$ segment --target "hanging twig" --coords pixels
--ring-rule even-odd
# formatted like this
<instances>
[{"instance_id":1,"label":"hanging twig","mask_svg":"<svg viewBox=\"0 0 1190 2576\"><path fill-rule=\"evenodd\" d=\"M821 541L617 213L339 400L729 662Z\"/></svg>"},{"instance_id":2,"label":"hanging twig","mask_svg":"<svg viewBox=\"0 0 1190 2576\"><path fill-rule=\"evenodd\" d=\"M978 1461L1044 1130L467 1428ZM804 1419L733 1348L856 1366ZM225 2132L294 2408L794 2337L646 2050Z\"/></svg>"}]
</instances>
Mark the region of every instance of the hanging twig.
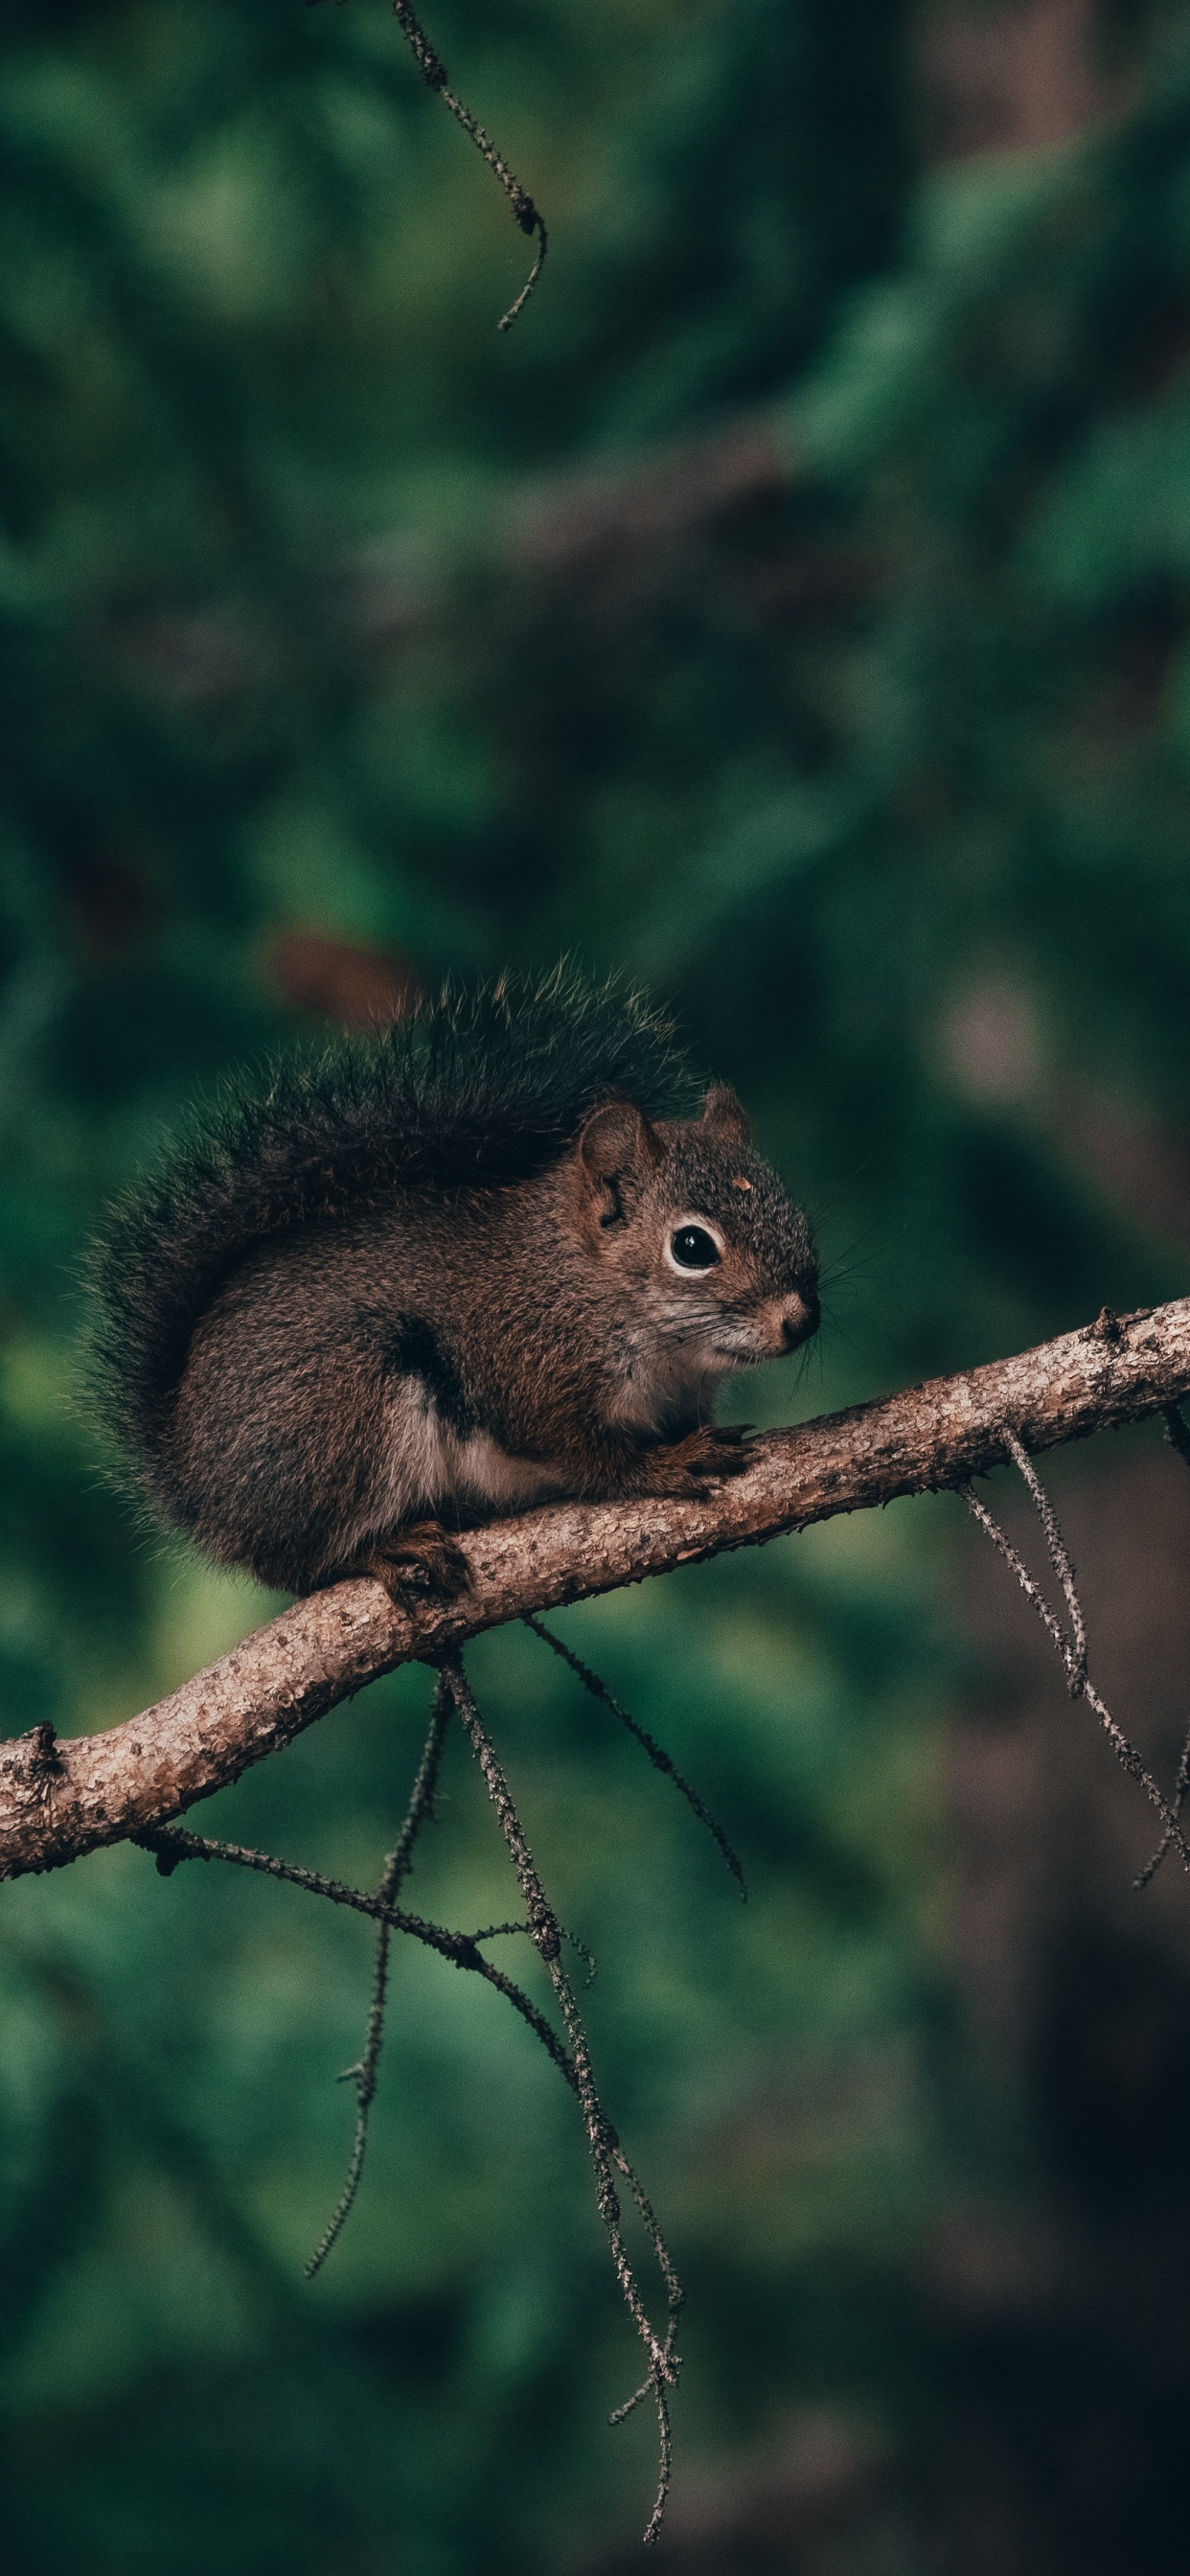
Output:
<instances>
[{"instance_id":1,"label":"hanging twig","mask_svg":"<svg viewBox=\"0 0 1190 2576\"><path fill-rule=\"evenodd\" d=\"M356 2090L356 2128L346 2181L324 2233L305 2267L307 2277L315 2277L334 2246L357 2197L366 2150L370 2108L375 2092L384 2031L392 1924L382 1918L378 1936L371 2002L363 2050L359 2062L344 2071L339 2080L353 2082ZM432 1819L443 1748L451 1714L451 1703L441 1677L436 1686L429 1729L407 1813L394 1847L387 1856L377 1892L384 1904L393 1905L412 1862L417 1837L424 1823Z\"/></svg>"},{"instance_id":2,"label":"hanging twig","mask_svg":"<svg viewBox=\"0 0 1190 2576\"><path fill-rule=\"evenodd\" d=\"M472 112L450 87L446 69L429 41L409 0L393 0L393 13L427 83L459 123L503 188L519 228L529 237L537 235L538 249L528 280L497 326L502 333L510 330L526 304L540 276L549 245L545 222L532 200Z\"/></svg>"},{"instance_id":3,"label":"hanging twig","mask_svg":"<svg viewBox=\"0 0 1190 2576\"><path fill-rule=\"evenodd\" d=\"M968 1481L957 1487L962 1499L1010 1567L1027 1599L1031 1602L1051 1638L1065 1672L1071 1696L1085 1700L1099 1720L1126 1772L1143 1788L1162 1818L1166 1844L1172 1842L1190 1871L1190 1852L1176 1814L1168 1805L1150 1772L1087 1676L1085 1625L1070 1562L1051 1506L1016 1430L1003 1424L1000 1436L1005 1453L1017 1464L1037 1508L1052 1561L1063 1588L1071 1624L1071 1635L1066 1637L1058 1617L1003 1530Z\"/></svg>"},{"instance_id":4,"label":"hanging twig","mask_svg":"<svg viewBox=\"0 0 1190 2576\"><path fill-rule=\"evenodd\" d=\"M1186 1466L1190 1469L1190 1432L1177 1405L1165 1408L1163 1412L1167 1440ZM1187 1796L1190 1792L1190 1727L1188 1727L1181 1753L1174 1791L1173 1814L1180 1820ZM1134 1886L1139 1893L1150 1884L1170 1848L1172 1836L1167 1828L1149 1863L1138 1873Z\"/></svg>"},{"instance_id":5,"label":"hanging twig","mask_svg":"<svg viewBox=\"0 0 1190 2576\"><path fill-rule=\"evenodd\" d=\"M679 2372L673 2343L683 2294L654 2209L599 2102L583 2023L560 1956L563 1942L575 1948L595 1972L589 1950L563 1928L546 1898L504 1777L459 1662L453 1660L440 1671L428 1734L407 1814L374 1896L259 1850L202 1837L174 1826L153 1828L134 1839L155 1855L159 1872L168 1876L185 1860L220 1861L251 1870L369 1916L381 1926L365 2046L359 2064L346 2071L358 2094L355 2138L343 2192L305 2273L316 2274L338 2237L358 2194L383 2034L391 1934L406 1931L458 1966L476 1971L506 1997L545 2047L581 2106L596 2173L598 2207L607 2231L620 2288L647 2353L647 2378L610 2420L618 2424L650 2392L657 2410L660 2455L657 2495L645 2539L656 2539L669 2489L672 2454L668 2393ZM476 1753L512 1857L527 1907L528 1921L494 1924L472 1933L455 1933L401 1908L396 1901L422 1826L431 1818L447 1726L453 1709L457 1709ZM485 1939L526 1932L548 1967L570 2045L565 2044L524 1991L482 1956L478 1945ZM660 2341L651 2327L623 2241L613 2167L625 2181L648 2235L667 2291L667 2328Z\"/></svg>"},{"instance_id":6,"label":"hanging twig","mask_svg":"<svg viewBox=\"0 0 1190 2576\"><path fill-rule=\"evenodd\" d=\"M1190 1789L1190 1728L1188 1728L1182 1749L1175 1784L1172 1815L1179 1821ZM1141 1892L1149 1885L1175 1839L1172 1826L1167 1826L1160 1842L1151 1859L1137 1875L1133 1883L1136 1891Z\"/></svg>"},{"instance_id":7,"label":"hanging twig","mask_svg":"<svg viewBox=\"0 0 1190 2576\"><path fill-rule=\"evenodd\" d=\"M1005 1426L1004 1437L1007 1450L1022 1476L1036 1508L1052 1564L1060 1582L1071 1626L1071 1640L1059 1645L1067 1670L1071 1696L1078 1697L1083 1693L1087 1663L1087 1644L1085 1623L1072 1565L1048 1495L1021 1440L1010 1426Z\"/></svg>"},{"instance_id":8,"label":"hanging twig","mask_svg":"<svg viewBox=\"0 0 1190 2576\"><path fill-rule=\"evenodd\" d=\"M657 2496L643 2540L650 2545L659 2532L670 2481L671 2455L668 2390L675 2384L680 2366L672 2342L683 2295L652 2208L623 2156L617 2136L602 2108L594 2080L586 2035L573 1992L561 1963L561 1929L545 1895L512 1796L458 1657L443 1662L442 1671L475 1753L521 1886L534 1942L550 1976L565 2025L596 2178L597 2205L606 2230L620 2290L647 2355L646 2380L611 2420L621 2421L648 2389L652 2392L658 2419L660 2454ZM668 2292L669 2324L661 2340L651 2325L623 2242L620 2203L612 2172L613 2164L627 2180L654 2249Z\"/></svg>"},{"instance_id":9,"label":"hanging twig","mask_svg":"<svg viewBox=\"0 0 1190 2576\"><path fill-rule=\"evenodd\" d=\"M156 1856L159 1871L168 1877L183 1861L223 1862L263 1874L407 1933L460 1969L475 1972L506 1997L541 2042L574 2091L578 2088L567 2051L550 2024L525 1993L483 1956L477 1945L487 1934L456 1932L389 1904L377 1896L254 1849L198 1836L180 1827L156 1827L130 1839Z\"/></svg>"},{"instance_id":10,"label":"hanging twig","mask_svg":"<svg viewBox=\"0 0 1190 2576\"><path fill-rule=\"evenodd\" d=\"M672 1783L713 1838L727 1866L739 1885L742 1897L746 1902L747 1890L742 1865L725 1832L692 1785L679 1772L668 1753L613 1696L599 1676L537 1617L528 1613L523 1623L567 1664L590 1694L608 1708L646 1753L653 1766Z\"/></svg>"}]
</instances>

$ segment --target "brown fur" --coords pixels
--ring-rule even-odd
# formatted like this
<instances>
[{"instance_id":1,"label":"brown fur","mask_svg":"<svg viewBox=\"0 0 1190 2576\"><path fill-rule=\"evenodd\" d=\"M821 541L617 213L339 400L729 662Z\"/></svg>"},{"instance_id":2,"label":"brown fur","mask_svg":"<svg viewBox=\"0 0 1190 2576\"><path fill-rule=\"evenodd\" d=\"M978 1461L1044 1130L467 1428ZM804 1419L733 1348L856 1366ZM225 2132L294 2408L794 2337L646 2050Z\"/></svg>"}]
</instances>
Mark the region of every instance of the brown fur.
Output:
<instances>
[{"instance_id":1,"label":"brown fur","mask_svg":"<svg viewBox=\"0 0 1190 2576\"><path fill-rule=\"evenodd\" d=\"M493 1187L392 1189L383 1205L280 1235L256 1248L217 1292L194 1331L162 1458L182 1518L212 1555L298 1592L368 1565L398 1589L421 1582L447 1588L462 1579L460 1557L443 1531L552 1496L690 1495L743 1463L738 1434L713 1428L714 1395L724 1375L795 1346L817 1327L816 1255L805 1221L749 1146L743 1114L731 1093L709 1093L701 1119L652 1121L623 1099L595 1108L568 1149L539 1174ZM679 1274L666 1247L683 1219L707 1228L722 1249L714 1268Z\"/></svg>"}]
</instances>

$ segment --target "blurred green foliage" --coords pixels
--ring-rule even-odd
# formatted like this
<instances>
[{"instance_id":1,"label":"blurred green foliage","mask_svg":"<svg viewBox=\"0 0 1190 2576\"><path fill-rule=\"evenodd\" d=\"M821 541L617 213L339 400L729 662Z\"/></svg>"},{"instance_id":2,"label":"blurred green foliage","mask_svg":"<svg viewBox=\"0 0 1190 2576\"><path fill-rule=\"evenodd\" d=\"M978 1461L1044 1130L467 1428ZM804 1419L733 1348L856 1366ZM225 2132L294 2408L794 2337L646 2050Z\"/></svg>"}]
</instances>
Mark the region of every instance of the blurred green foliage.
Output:
<instances>
[{"instance_id":1,"label":"blurred green foliage","mask_svg":"<svg viewBox=\"0 0 1190 2576\"><path fill-rule=\"evenodd\" d=\"M504 200L416 75L379 0L303 10L298 0L8 0L0 10L0 1405L0 1679L6 1730L113 1723L234 1641L270 1605L144 1538L106 1489L71 1400L78 1255L99 1207L185 1099L302 1025L311 972L476 973L561 952L644 975L674 1002L697 1056L744 1091L765 1144L818 1214L831 1272L828 1324L798 1401L831 1404L1180 1289L1185 1267L1150 1169L1183 1122L1189 1038L1190 54L1182 9L1164 13L1119 122L1070 145L922 174L910 14L884 0L435 0L433 39L551 224L545 282L510 340L493 330L525 264ZM551 2570L632 2538L649 2497L648 2428L603 2429L636 2361L604 2259L573 2105L519 2024L437 1961L401 1952L362 2202L322 2281L300 2280L344 2167L368 1976L365 1933L286 1891L119 1850L3 1895L1 2548L14 2571L386 2571ZM746 1859L746 1912L682 1808L527 1635L488 1639L472 1662L560 1913L600 1954L590 2022L608 2103L656 2197L689 2289L679 2457L722 2458L827 2398L890 2453L911 2455L944 2401L918 2288L928 2226L949 2192L1028 2157L1012 2118L968 2099L948 1968L940 1725L964 1671L945 1600L951 1511L923 1503L569 1614L566 1631L697 1781ZM209 1828L372 1880L416 1763L425 1677L405 1675L330 1720L209 1810ZM414 1902L463 1924L510 1910L495 1829L458 1748ZM847 2566L916 2569L911 2523L894 2520ZM781 1419L797 1392L780 1373L746 1395L750 1417ZM1121 2565L1089 2524L1073 2564Z\"/></svg>"}]
</instances>

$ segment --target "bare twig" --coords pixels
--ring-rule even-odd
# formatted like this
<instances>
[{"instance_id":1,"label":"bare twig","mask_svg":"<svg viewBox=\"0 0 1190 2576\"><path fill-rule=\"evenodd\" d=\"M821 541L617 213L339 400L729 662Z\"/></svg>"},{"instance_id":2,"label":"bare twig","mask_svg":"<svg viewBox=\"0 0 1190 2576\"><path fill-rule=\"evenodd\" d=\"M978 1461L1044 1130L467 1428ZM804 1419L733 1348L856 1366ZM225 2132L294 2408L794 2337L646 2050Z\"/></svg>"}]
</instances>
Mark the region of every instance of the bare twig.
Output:
<instances>
[{"instance_id":1,"label":"bare twig","mask_svg":"<svg viewBox=\"0 0 1190 2576\"><path fill-rule=\"evenodd\" d=\"M409 0L393 0L393 13L427 83L459 123L503 188L520 231L538 240L538 249L528 280L497 326L502 333L510 330L529 299L540 275L549 246L545 222L533 201L466 104L451 90L446 69L429 41Z\"/></svg>"},{"instance_id":2,"label":"bare twig","mask_svg":"<svg viewBox=\"0 0 1190 2576\"><path fill-rule=\"evenodd\" d=\"M527 1614L524 1624L559 1656L577 1676L587 1691L609 1709L644 1751L655 1768L672 1783L713 1838L746 1900L747 1891L742 1864L724 1831L692 1785L687 1782L666 1751L613 1696L599 1676L576 1655L573 1650L532 1614Z\"/></svg>"},{"instance_id":3,"label":"bare twig","mask_svg":"<svg viewBox=\"0 0 1190 2576\"><path fill-rule=\"evenodd\" d=\"M1178 1407L1174 1405L1163 1409L1167 1440L1186 1466L1190 1469L1190 1431ZM1190 1727L1188 1727L1181 1753L1173 1797L1173 1816L1180 1821L1186 1798L1190 1791ZM1138 1874L1134 1882L1137 1892L1143 1891L1152 1881L1171 1846L1173 1835L1168 1827L1149 1862Z\"/></svg>"},{"instance_id":4,"label":"bare twig","mask_svg":"<svg viewBox=\"0 0 1190 2576\"><path fill-rule=\"evenodd\" d=\"M658 2415L660 2454L658 2488L645 2542L657 2538L670 2485L672 2449L667 2395L680 2367L672 2347L683 2294L654 2210L598 2099L583 2022L560 1959L563 1942L575 1948L595 1971L589 1950L564 1930L547 1900L505 1779L458 1658L444 1664L437 1683L430 1727L406 1817L374 1896L259 1850L201 1837L177 1827L153 1828L134 1839L155 1855L159 1871L168 1876L185 1860L221 1861L281 1880L307 1893L373 1917L381 1927L367 2035L361 2061L346 2072L357 2088L356 2134L344 2189L305 2274L316 2274L341 2232L359 2191L383 2031L391 1932L404 1930L460 1967L474 1969L506 1997L540 2041L581 2105L596 2173L598 2207L606 2229L621 2291L647 2354L646 2380L610 2419L617 2424L651 2391ZM528 1921L494 1924L472 1933L454 1932L401 1909L395 1901L422 1826L431 1817L447 1726L456 1708L469 1736L511 1854L528 1910ZM548 1969L566 2028L568 2047L525 1993L480 1955L479 1944L493 1937L528 1933ZM669 2320L660 2342L651 2328L623 2242L613 2166L625 2180L646 2229L666 2287Z\"/></svg>"},{"instance_id":5,"label":"bare twig","mask_svg":"<svg viewBox=\"0 0 1190 2576\"><path fill-rule=\"evenodd\" d=\"M221 1861L266 1875L411 1935L457 1967L477 1973L509 2001L539 2039L573 2090L577 2090L574 2071L563 2043L527 1995L483 1956L477 1945L488 1933L453 1931L386 1902L383 1898L253 1849L194 1835L180 1827L153 1828L131 1839L157 1856L158 1868L167 1876L184 1860Z\"/></svg>"},{"instance_id":6,"label":"bare twig","mask_svg":"<svg viewBox=\"0 0 1190 2576\"><path fill-rule=\"evenodd\" d=\"M443 1663L443 1674L473 1748L521 1886L534 1942L549 1974L566 2029L596 2180L596 2196L622 2295L645 2351L648 2366L644 2385L612 2419L617 2422L632 2409L646 2388L652 2391L658 2419L660 2450L658 2491L644 2541L651 2545L660 2529L670 2478L671 2444L667 2391L675 2384L680 2364L673 2348L673 2334L683 2295L651 2205L623 2156L618 2137L604 2113L595 2084L586 2035L574 1994L561 1963L562 1929L546 1897L505 1776L485 1728L458 1655ZM658 2337L648 2317L623 2240L620 2203L613 2176L613 2164L625 2177L651 2240L668 2292L669 2324L664 2338Z\"/></svg>"},{"instance_id":7,"label":"bare twig","mask_svg":"<svg viewBox=\"0 0 1190 2576\"><path fill-rule=\"evenodd\" d=\"M1072 1565L1051 1503L1025 1447L1011 1426L1006 1425L1004 1431L1005 1446L1026 1484L1040 1521L1052 1564L1060 1582L1071 1626L1071 1642L1060 1649L1068 1672L1068 1686L1073 1697L1081 1695L1085 1683L1087 1663L1087 1644L1085 1624Z\"/></svg>"},{"instance_id":8,"label":"bare twig","mask_svg":"<svg viewBox=\"0 0 1190 2576\"><path fill-rule=\"evenodd\" d=\"M309 2278L319 2271L336 2242L357 2197L366 2150L370 2107L375 2093L384 2029L392 1924L382 1918L378 1936L371 2003L361 2059L341 2074L340 2081L352 2081L356 2090L356 2128L346 2179L332 2216L305 2268ZM423 1824L432 1818L443 1747L451 1713L450 1698L440 1678L436 1686L429 1730L405 1819L394 1847L387 1856L377 1892L383 1903L394 1904L412 1862L416 1840Z\"/></svg>"},{"instance_id":9,"label":"bare twig","mask_svg":"<svg viewBox=\"0 0 1190 2576\"><path fill-rule=\"evenodd\" d=\"M1050 1555L1062 1585L1073 1633L1067 1638L1057 1616L999 1523L968 1482L958 1488L964 1502L1013 1572L1023 1593L1037 1612L1056 1649L1072 1697L1084 1699L1099 1720L1124 1770L1142 1787L1162 1818L1164 1829L1162 1853L1171 1841L1190 1871L1190 1853L1175 1811L1167 1804L1157 1784L1088 1677L1085 1625L1070 1561L1050 1503L1017 1433L1008 1425L1002 1426L1002 1447L1019 1467L1039 1514ZM1157 1866L1158 1853L1147 1875Z\"/></svg>"},{"instance_id":10,"label":"bare twig","mask_svg":"<svg viewBox=\"0 0 1190 2576\"><path fill-rule=\"evenodd\" d=\"M557 1504L461 1535L471 1581L459 1599L398 1605L371 1579L352 1580L298 1603L165 1701L119 1728L54 1744L50 1762L38 1731L0 1746L0 1877L57 1867L96 1847L150 1832L231 1781L378 1676L410 1660L437 1661L483 1629L902 1495L958 1486L1002 1459L1006 1419L1031 1453L1168 1408L1190 1392L1190 1298L1132 1318L1114 1319L1110 1338L1094 1326L1011 1359L750 1442L748 1469L704 1500Z\"/></svg>"},{"instance_id":11,"label":"bare twig","mask_svg":"<svg viewBox=\"0 0 1190 2576\"><path fill-rule=\"evenodd\" d=\"M1172 1808L1173 1819L1180 1821L1187 1795L1190 1791L1190 1728L1188 1728L1182 1749L1175 1784ZM1137 1875L1133 1883L1136 1891L1141 1892L1151 1883L1175 1839L1174 1826L1167 1825L1160 1842L1150 1860Z\"/></svg>"}]
</instances>

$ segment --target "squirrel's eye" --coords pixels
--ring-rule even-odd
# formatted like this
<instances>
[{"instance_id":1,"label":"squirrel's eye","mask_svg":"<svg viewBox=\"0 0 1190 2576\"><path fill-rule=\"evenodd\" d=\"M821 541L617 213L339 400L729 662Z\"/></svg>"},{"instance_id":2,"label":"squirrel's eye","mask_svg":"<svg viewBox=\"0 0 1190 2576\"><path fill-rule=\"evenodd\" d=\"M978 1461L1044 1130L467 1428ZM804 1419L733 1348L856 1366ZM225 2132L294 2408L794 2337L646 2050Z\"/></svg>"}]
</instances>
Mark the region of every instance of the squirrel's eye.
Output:
<instances>
[{"instance_id":1,"label":"squirrel's eye","mask_svg":"<svg viewBox=\"0 0 1190 2576\"><path fill-rule=\"evenodd\" d=\"M715 1265L720 1259L719 1248L707 1230L696 1225L685 1225L677 1230L671 1238L669 1250L675 1266L683 1270L700 1271Z\"/></svg>"}]
</instances>

